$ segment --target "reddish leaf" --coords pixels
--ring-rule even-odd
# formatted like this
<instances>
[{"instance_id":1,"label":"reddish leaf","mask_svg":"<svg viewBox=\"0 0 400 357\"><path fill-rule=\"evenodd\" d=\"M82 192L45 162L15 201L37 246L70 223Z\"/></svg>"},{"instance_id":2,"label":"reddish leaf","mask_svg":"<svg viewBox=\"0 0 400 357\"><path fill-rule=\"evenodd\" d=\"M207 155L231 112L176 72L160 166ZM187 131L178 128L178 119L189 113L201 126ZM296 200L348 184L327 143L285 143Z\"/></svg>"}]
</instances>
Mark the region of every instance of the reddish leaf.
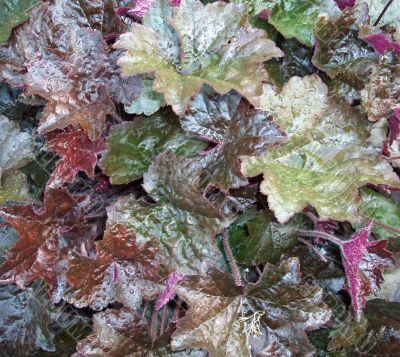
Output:
<instances>
[{"instance_id":1,"label":"reddish leaf","mask_svg":"<svg viewBox=\"0 0 400 357\"><path fill-rule=\"evenodd\" d=\"M98 154L104 149L105 145L104 140L100 138L93 142L88 137L86 133L80 129L70 128L65 131L57 130L45 135L46 141L46 149L60 154L63 157L58 161L55 169L47 183L48 187L58 187L67 182L72 182L79 171L85 172L90 178L94 178L94 169L96 165Z\"/></svg>"},{"instance_id":2,"label":"reddish leaf","mask_svg":"<svg viewBox=\"0 0 400 357\"><path fill-rule=\"evenodd\" d=\"M161 256L158 244L151 241L138 245L135 235L122 225L108 225L103 240L97 243L97 254L95 258L74 254L69 261L69 267L67 275L71 288L66 297L67 301L71 302L78 307L89 306L96 310L100 310L114 301L118 301L132 308L137 308L143 298L149 299L157 294L159 290L158 285L152 282L161 279L157 272L161 261Z\"/></svg>"},{"instance_id":3,"label":"reddish leaf","mask_svg":"<svg viewBox=\"0 0 400 357\"><path fill-rule=\"evenodd\" d=\"M388 144L389 146L393 144L393 143L397 138L400 133L400 107L395 109L393 114L388 120L388 124L390 131L389 140Z\"/></svg>"},{"instance_id":4,"label":"reddish leaf","mask_svg":"<svg viewBox=\"0 0 400 357\"><path fill-rule=\"evenodd\" d=\"M89 250L95 234L94 226L86 225L83 213L89 202L88 196L71 196L66 189L48 189L45 193L43 207L36 210L32 205L20 206L14 206L0 209L0 216L8 222L17 232L20 238L8 252L6 256L6 260L0 267L0 277L2 282L16 283L21 286L25 286L41 276L47 285L49 293L53 301L60 301L66 285L65 274L67 267L68 250Z\"/></svg>"},{"instance_id":5,"label":"reddish leaf","mask_svg":"<svg viewBox=\"0 0 400 357\"><path fill-rule=\"evenodd\" d=\"M372 33L374 34L369 34L364 36L360 36L360 37L374 47L377 52L383 55L386 51L391 50L398 54L400 54L400 43L391 40L386 34L382 33Z\"/></svg>"},{"instance_id":6,"label":"reddish leaf","mask_svg":"<svg viewBox=\"0 0 400 357\"><path fill-rule=\"evenodd\" d=\"M390 251L386 250L387 241L383 240L371 242L367 241L373 227L373 221L370 221L367 225L357 231L349 241L343 242L341 249L343 258L343 262L348 280L353 307L358 320L360 319L362 310L365 306L365 296L371 293L377 295L379 291L379 287L383 280L381 269L389 267L394 264L394 260Z\"/></svg>"},{"instance_id":7,"label":"reddish leaf","mask_svg":"<svg viewBox=\"0 0 400 357\"><path fill-rule=\"evenodd\" d=\"M355 0L336 0L336 3L340 9L340 10L344 10L346 8L350 7L350 8L354 6L355 2Z\"/></svg>"}]
</instances>

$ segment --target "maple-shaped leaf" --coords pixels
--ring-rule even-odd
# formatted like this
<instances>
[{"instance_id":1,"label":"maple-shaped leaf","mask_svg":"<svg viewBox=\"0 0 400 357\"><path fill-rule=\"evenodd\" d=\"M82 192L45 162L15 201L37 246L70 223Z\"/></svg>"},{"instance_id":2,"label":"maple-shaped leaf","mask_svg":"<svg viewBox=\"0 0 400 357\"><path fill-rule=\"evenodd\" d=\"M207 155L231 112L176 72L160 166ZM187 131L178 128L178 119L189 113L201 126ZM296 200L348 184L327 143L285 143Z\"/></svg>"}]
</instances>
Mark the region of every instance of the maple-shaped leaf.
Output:
<instances>
[{"instance_id":1,"label":"maple-shaped leaf","mask_svg":"<svg viewBox=\"0 0 400 357\"><path fill-rule=\"evenodd\" d=\"M56 130L45 135L46 142L45 149L59 154L62 158L57 162L56 167L47 183L48 187L59 187L68 182L73 182L78 172L85 172L90 178L94 179L94 171L97 161L97 155L105 148L104 139L100 138L92 142L83 130L74 128L70 128L64 131Z\"/></svg>"},{"instance_id":2,"label":"maple-shaped leaf","mask_svg":"<svg viewBox=\"0 0 400 357\"><path fill-rule=\"evenodd\" d=\"M132 31L121 36L115 47L128 50L119 62L125 74L129 75L151 73L155 76L153 90L164 94L166 101L179 116L184 113L191 98L196 95L204 84L208 84L223 95L233 88L244 96L253 104L258 106L258 98L262 91L262 81L267 80L267 74L261 63L273 57L278 57L283 54L267 36L264 31L251 28L247 20L247 11L245 5L239 4L218 2L206 5L197 0L185 0L173 11L167 0L154 0L149 13L144 16L143 24L132 24Z\"/></svg>"},{"instance_id":3,"label":"maple-shaped leaf","mask_svg":"<svg viewBox=\"0 0 400 357\"><path fill-rule=\"evenodd\" d=\"M14 170L10 170L3 174L1 179L0 192L0 204L10 200L16 201L23 200L29 197L29 190L27 182L27 178L22 172Z\"/></svg>"},{"instance_id":4,"label":"maple-shaped leaf","mask_svg":"<svg viewBox=\"0 0 400 357\"><path fill-rule=\"evenodd\" d=\"M386 0L355 0L357 4L368 4L369 14L371 18L371 23L375 23L378 18L381 14L384 9L389 2ZM398 18L400 11L400 4L398 1L394 0L387 9L384 14L379 21L378 26L391 25L395 26L396 22Z\"/></svg>"},{"instance_id":5,"label":"maple-shaped leaf","mask_svg":"<svg viewBox=\"0 0 400 357\"><path fill-rule=\"evenodd\" d=\"M186 136L180 127L178 118L169 110L164 110L148 118L142 117L138 117L132 122L127 122L113 126L107 139L107 150L102 153L100 164L106 175L110 176L112 184L121 184L130 182L141 177L148 168L153 160L158 154L168 150L174 151L177 155L186 156L200 151L206 147L207 143L199 139Z\"/></svg>"},{"instance_id":6,"label":"maple-shaped leaf","mask_svg":"<svg viewBox=\"0 0 400 357\"><path fill-rule=\"evenodd\" d=\"M70 287L64 299L78 307L89 306L95 310L99 310L116 301L132 308L138 308L143 298L150 299L159 293L159 287L155 282L161 278L157 272L162 258L159 247L158 242L150 241L143 244L138 244L135 235L122 225L107 225L103 240L97 242L96 257L89 257L72 253L68 263L67 277Z\"/></svg>"},{"instance_id":7,"label":"maple-shaped leaf","mask_svg":"<svg viewBox=\"0 0 400 357\"><path fill-rule=\"evenodd\" d=\"M11 34L12 29L16 26L22 23L27 20L32 9L39 4L39 0L1 0L0 3L1 12L0 13L0 45L6 42Z\"/></svg>"},{"instance_id":8,"label":"maple-shaped leaf","mask_svg":"<svg viewBox=\"0 0 400 357\"><path fill-rule=\"evenodd\" d=\"M166 260L164 265L167 272L175 271L182 274L198 272L203 265L215 263L222 258L216 246L215 236L223 231L230 223L232 219L226 216L208 201L199 190L201 167L201 163L181 157L176 157L172 152L167 151L156 158L145 175L143 187L157 203L149 203L143 200L138 200L132 196L122 197L108 209L109 220L111 224L116 223L124 224L136 234L137 240L140 244L152 240L159 241L162 253Z\"/></svg>"},{"instance_id":9,"label":"maple-shaped leaf","mask_svg":"<svg viewBox=\"0 0 400 357\"><path fill-rule=\"evenodd\" d=\"M250 104L235 93L230 93L224 96L209 94L201 92L194 99L186 114L180 120L182 127L188 134L207 139L211 142L218 145L207 152L202 159L207 180L221 189L225 191L232 187L235 188L248 184L240 170L239 156L244 155L252 156L265 154L269 148L285 140L285 134L271 120L269 113L254 109Z\"/></svg>"},{"instance_id":10,"label":"maple-shaped leaf","mask_svg":"<svg viewBox=\"0 0 400 357\"><path fill-rule=\"evenodd\" d=\"M66 286L65 274L67 267L68 250L73 249L85 249L90 250L91 243L95 236L94 226L86 225L83 213L89 203L88 196L71 196L66 189L49 189L45 192L43 206L39 210L30 205L11 206L0 209L0 216L16 230L20 238L11 248L6 255L6 260L0 267L0 279L5 282L16 283L21 286L25 286L41 276L46 284L52 300L56 302L60 300Z\"/></svg>"},{"instance_id":11,"label":"maple-shaped leaf","mask_svg":"<svg viewBox=\"0 0 400 357\"><path fill-rule=\"evenodd\" d=\"M339 18L335 19L331 18L327 15L321 15L318 20L314 29L314 34L316 43L314 55L312 61L315 66L326 73L332 78L338 77L356 88L360 89L377 63L379 58L373 47L363 40L358 37L360 27L368 24L368 7L363 3L362 5L349 9L345 9Z\"/></svg>"},{"instance_id":12,"label":"maple-shaped leaf","mask_svg":"<svg viewBox=\"0 0 400 357\"><path fill-rule=\"evenodd\" d=\"M3 173L7 170L20 168L31 161L34 157L33 152L33 140L31 135L26 132L21 132L18 126L14 121L10 121L6 116L0 114L0 181L2 178Z\"/></svg>"},{"instance_id":13,"label":"maple-shaped leaf","mask_svg":"<svg viewBox=\"0 0 400 357\"><path fill-rule=\"evenodd\" d=\"M293 77L278 94L270 85L266 85L261 100L261 108L272 113L274 120L288 135L288 141L276 148L270 149L266 156L242 157L242 171L247 176L254 176L263 173L265 178L260 187L262 193L268 195L269 206L282 224L287 221L296 213L310 205L316 208L321 219L345 220L354 221L358 219L359 198L358 189L367 183L399 186L398 178L388 163L380 158L379 151L367 143L369 132L363 123L365 119L355 110L346 104L326 96L328 89L318 76L314 75L305 78Z\"/></svg>"},{"instance_id":14,"label":"maple-shaped leaf","mask_svg":"<svg viewBox=\"0 0 400 357\"><path fill-rule=\"evenodd\" d=\"M372 220L368 224L356 232L349 241L342 242L341 249L344 265L347 277L352 301L352 305L356 314L357 319L360 319L362 311L365 306L365 296L371 293L377 296L379 292L379 288L383 280L381 269L393 266L395 262L391 252L386 249L387 241L383 240L369 242L368 238L374 225Z\"/></svg>"},{"instance_id":15,"label":"maple-shaped leaf","mask_svg":"<svg viewBox=\"0 0 400 357\"><path fill-rule=\"evenodd\" d=\"M142 356L189 357L207 357L206 351L196 350L186 350L182 353L176 352L172 352L169 347L169 341L170 329L166 330L163 335L153 340L151 336L151 326L148 320L137 311L124 307L118 310L110 309L98 313L93 316L93 334L78 342L77 347L77 353L73 354L73 357L119 357Z\"/></svg>"},{"instance_id":16,"label":"maple-shaped leaf","mask_svg":"<svg viewBox=\"0 0 400 357\"><path fill-rule=\"evenodd\" d=\"M340 11L334 0L319 0L315 1L303 0L281 0L279 1L275 1L269 9L268 18L268 22L272 24L275 28L287 38L295 38L304 44L311 47L314 43L313 38L313 29L318 17L322 12L334 18L340 15Z\"/></svg>"},{"instance_id":17,"label":"maple-shaped leaf","mask_svg":"<svg viewBox=\"0 0 400 357\"><path fill-rule=\"evenodd\" d=\"M48 307L50 303L46 297L39 293L36 284L24 290L19 289L16 285L6 285L0 284L0 344L2 352L2 356L17 356L26 357L35 355L40 350L50 352L55 352L54 336L48 326L53 322Z\"/></svg>"},{"instance_id":18,"label":"maple-shaped leaf","mask_svg":"<svg viewBox=\"0 0 400 357\"><path fill-rule=\"evenodd\" d=\"M394 111L400 107L400 88L399 84L400 62L400 57L392 53L388 53L381 57L379 65L375 67L369 78L369 81L361 92L361 96L362 104L368 112L368 120L375 121L385 119L389 120L394 115Z\"/></svg>"},{"instance_id":19,"label":"maple-shaped leaf","mask_svg":"<svg viewBox=\"0 0 400 357\"><path fill-rule=\"evenodd\" d=\"M277 263L280 259L283 253L284 253L294 246L297 242L295 230L298 228L300 219L296 216L287 224L283 225L276 222L272 212L267 210L261 210L255 216L244 223L232 224L229 230L229 239L233 254L235 258L239 263L251 266L268 263Z\"/></svg>"},{"instance_id":20,"label":"maple-shaped leaf","mask_svg":"<svg viewBox=\"0 0 400 357\"><path fill-rule=\"evenodd\" d=\"M306 333L319 327L330 319L330 311L322 301L322 289L317 286L300 285L300 266L297 258L292 258L282 262L278 268L267 264L259 281L244 288L237 287L231 276L214 269L208 272L207 276L196 275L188 276L178 283L176 288L177 294L190 306L187 314L177 322L177 330L172 337L172 350L180 350L186 348L206 348L213 357L262 355L271 356L304 356L312 354L313 349L308 341Z\"/></svg>"}]
</instances>

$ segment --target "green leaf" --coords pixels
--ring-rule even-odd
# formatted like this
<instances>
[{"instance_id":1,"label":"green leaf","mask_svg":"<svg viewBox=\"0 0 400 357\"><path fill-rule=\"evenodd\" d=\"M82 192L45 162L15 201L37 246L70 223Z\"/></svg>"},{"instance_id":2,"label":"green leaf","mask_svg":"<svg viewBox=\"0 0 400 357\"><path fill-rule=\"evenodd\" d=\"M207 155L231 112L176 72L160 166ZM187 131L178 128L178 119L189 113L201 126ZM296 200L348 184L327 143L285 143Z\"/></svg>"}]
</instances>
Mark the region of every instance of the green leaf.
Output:
<instances>
[{"instance_id":1,"label":"green leaf","mask_svg":"<svg viewBox=\"0 0 400 357\"><path fill-rule=\"evenodd\" d=\"M373 47L358 37L359 27L368 23L368 10L365 4L351 9L346 9L339 18L335 19L325 15L320 16L314 28L314 34L316 41L316 49L312 60L315 66L326 73L332 78L338 76L347 83L361 89L366 80L378 61L379 57Z\"/></svg>"},{"instance_id":2,"label":"green leaf","mask_svg":"<svg viewBox=\"0 0 400 357\"><path fill-rule=\"evenodd\" d=\"M250 266L268 263L277 263L280 259L283 253L294 247L297 241L295 231L298 225L298 219L294 218L289 224L282 225L274 221L274 217L272 212L265 210L258 212L256 217L251 219L244 225L231 225L229 232L230 242L235 259L240 263Z\"/></svg>"},{"instance_id":3,"label":"green leaf","mask_svg":"<svg viewBox=\"0 0 400 357\"><path fill-rule=\"evenodd\" d=\"M29 192L26 176L22 172L18 171L7 171L3 175L1 179L0 194L0 204L10 200L16 201L23 200L29 197Z\"/></svg>"},{"instance_id":4,"label":"green leaf","mask_svg":"<svg viewBox=\"0 0 400 357\"><path fill-rule=\"evenodd\" d=\"M162 107L166 105L166 103L163 94L156 92L152 90L153 84L153 80L149 79L142 80L143 90L138 98L135 99L129 106L125 104L125 111L130 114L143 114L147 116L151 115L158 111Z\"/></svg>"},{"instance_id":5,"label":"green leaf","mask_svg":"<svg viewBox=\"0 0 400 357\"><path fill-rule=\"evenodd\" d=\"M177 284L176 293L190 306L187 314L177 322L177 331L172 335L172 350L181 350L185 348L206 348L213 357L248 356L256 355L261 356L305 356L312 355L313 349L308 340L305 331L312 331L330 319L330 311L322 301L322 289L317 286L305 285L300 285L300 266L297 258L292 258L282 262L277 269L268 263L265 267L262 275L256 284L248 284L245 288L236 286L232 277L215 269L208 272L206 276L194 275L186 277Z\"/></svg>"},{"instance_id":6,"label":"green leaf","mask_svg":"<svg viewBox=\"0 0 400 357\"><path fill-rule=\"evenodd\" d=\"M100 164L106 174L111 177L112 184L122 184L130 182L141 177L153 160L158 154L167 150L171 150L178 155L187 156L206 148L207 143L199 139L187 136L183 132L180 127L179 122L175 115L167 109L148 118L142 117L135 118L133 122L127 122L113 126L107 140L107 150L103 152Z\"/></svg>"},{"instance_id":7,"label":"green leaf","mask_svg":"<svg viewBox=\"0 0 400 357\"><path fill-rule=\"evenodd\" d=\"M32 9L40 3L38 0L0 0L0 45L5 43L8 39L11 34L13 28L27 20L29 16Z\"/></svg>"},{"instance_id":8,"label":"green leaf","mask_svg":"<svg viewBox=\"0 0 400 357\"><path fill-rule=\"evenodd\" d=\"M271 149L264 157L242 157L242 171L247 176L254 176L263 173L265 178L260 187L262 193L268 195L269 206L281 223L287 222L294 214L311 205L315 207L321 219L347 220L354 221L358 218L359 198L358 189L367 183L399 186L398 177L387 162L379 158L379 152L367 144L369 133L364 124L365 119L355 110L344 103L336 101L327 97L328 89L317 75L302 78L293 77L284 87L281 93L277 93L270 85L266 85L261 100L261 109L272 112L275 121L286 131L289 137L288 142L276 148Z\"/></svg>"},{"instance_id":9,"label":"green leaf","mask_svg":"<svg viewBox=\"0 0 400 357\"><path fill-rule=\"evenodd\" d=\"M123 197L108 209L109 223L120 223L132 229L139 245L154 239L159 242L166 260L165 267L167 271L175 270L183 274L198 272L203 264L212 264L221 259L221 255L216 246L215 236L228 227L233 219L225 216L206 199L199 190L201 170L201 163L180 157L176 157L171 151L158 155L144 177L143 187L157 203L149 203L143 200L138 200L133 196Z\"/></svg>"},{"instance_id":10,"label":"green leaf","mask_svg":"<svg viewBox=\"0 0 400 357\"><path fill-rule=\"evenodd\" d=\"M184 114L191 98L196 95L204 84L208 84L220 94L224 94L233 89L239 92L257 107L262 89L262 82L267 79L267 74L261 63L273 57L280 57L282 53L262 30L253 29L248 23L246 6L239 4L216 2L204 6L199 0L183 0L179 7L170 15L172 11L166 0L155 0L148 16L143 19L143 24L132 23L132 31L121 36L115 46L127 50L119 62L123 69L123 73L127 75L153 73L155 78L152 90L164 94L166 101L178 115ZM168 23L165 20L170 16Z\"/></svg>"},{"instance_id":11,"label":"green leaf","mask_svg":"<svg viewBox=\"0 0 400 357\"><path fill-rule=\"evenodd\" d=\"M317 0L313 1L307 0L281 0L272 7L267 20L280 32L287 38L295 38L306 45L312 47L314 43L312 31L318 17L321 13L325 13L333 17L339 16L340 11L334 0Z\"/></svg>"},{"instance_id":12,"label":"green leaf","mask_svg":"<svg viewBox=\"0 0 400 357\"><path fill-rule=\"evenodd\" d=\"M285 141L286 137L279 127L272 122L269 113L254 109L250 104L235 93L229 93L224 96L209 94L202 90L194 99L185 116L180 118L182 128L190 134L206 139L217 145L212 149L201 155L204 169L204 180L215 185L226 192L230 188L236 188L247 184L247 180L240 171L239 156L244 155L260 155L266 153L268 149L281 142Z\"/></svg>"},{"instance_id":13,"label":"green leaf","mask_svg":"<svg viewBox=\"0 0 400 357\"><path fill-rule=\"evenodd\" d=\"M365 188L361 190L361 195L362 203L359 211L364 215L368 217L398 229L400 229L400 205L394 201L369 188ZM386 239L394 236L394 233L379 226L375 225L372 232L382 239ZM363 224L362 222L355 224L356 229L359 229Z\"/></svg>"}]
</instances>

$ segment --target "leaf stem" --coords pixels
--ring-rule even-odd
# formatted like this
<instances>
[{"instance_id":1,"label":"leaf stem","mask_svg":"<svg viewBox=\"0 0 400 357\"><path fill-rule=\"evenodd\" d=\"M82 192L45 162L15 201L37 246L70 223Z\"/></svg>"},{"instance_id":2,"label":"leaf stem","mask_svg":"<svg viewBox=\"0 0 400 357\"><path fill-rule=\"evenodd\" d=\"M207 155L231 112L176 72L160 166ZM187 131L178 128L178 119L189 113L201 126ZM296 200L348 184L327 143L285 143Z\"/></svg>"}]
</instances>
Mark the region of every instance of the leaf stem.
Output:
<instances>
[{"instance_id":1,"label":"leaf stem","mask_svg":"<svg viewBox=\"0 0 400 357\"><path fill-rule=\"evenodd\" d=\"M327 240L339 246L343 246L343 242L334 236L325 232L319 231L310 231L298 229L298 230L295 231L295 233L301 236L311 237L320 238Z\"/></svg>"},{"instance_id":2,"label":"leaf stem","mask_svg":"<svg viewBox=\"0 0 400 357\"><path fill-rule=\"evenodd\" d=\"M223 233L223 242L224 250L231 266L232 271L234 278L236 286L243 286L243 284L239 269L234 258L229 244L229 239L228 234L225 230Z\"/></svg>"},{"instance_id":3,"label":"leaf stem","mask_svg":"<svg viewBox=\"0 0 400 357\"><path fill-rule=\"evenodd\" d=\"M300 237L297 237L297 240L305 245L311 249L322 261L327 262L328 262L328 259L314 246L310 243L304 239Z\"/></svg>"},{"instance_id":4,"label":"leaf stem","mask_svg":"<svg viewBox=\"0 0 400 357\"><path fill-rule=\"evenodd\" d=\"M397 234L400 234L400 229L398 229L394 227L383 223L377 220L373 219L372 220L375 225L381 226L381 227L393 232ZM371 218L369 217L364 216L364 218L371 220Z\"/></svg>"},{"instance_id":5,"label":"leaf stem","mask_svg":"<svg viewBox=\"0 0 400 357\"><path fill-rule=\"evenodd\" d=\"M306 211L305 210L304 214L313 221L314 225L317 226L319 219L317 216L310 212Z\"/></svg>"},{"instance_id":6,"label":"leaf stem","mask_svg":"<svg viewBox=\"0 0 400 357\"><path fill-rule=\"evenodd\" d=\"M390 6L392 4L393 0L389 0L385 7L384 7L382 11L373 25L373 26L377 26L380 21Z\"/></svg>"},{"instance_id":7,"label":"leaf stem","mask_svg":"<svg viewBox=\"0 0 400 357\"><path fill-rule=\"evenodd\" d=\"M153 306L153 310L151 318L151 332L150 330L152 340L154 341L156 339L157 335L157 327L158 311Z\"/></svg>"}]
</instances>

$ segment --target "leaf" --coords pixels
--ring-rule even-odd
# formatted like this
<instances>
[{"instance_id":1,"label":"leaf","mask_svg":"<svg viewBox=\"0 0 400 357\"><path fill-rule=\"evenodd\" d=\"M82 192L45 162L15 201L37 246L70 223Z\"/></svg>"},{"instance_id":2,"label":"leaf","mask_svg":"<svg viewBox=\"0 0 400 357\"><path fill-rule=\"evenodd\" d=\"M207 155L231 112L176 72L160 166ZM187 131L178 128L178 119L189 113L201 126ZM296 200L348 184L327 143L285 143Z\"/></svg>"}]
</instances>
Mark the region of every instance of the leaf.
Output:
<instances>
[{"instance_id":1,"label":"leaf","mask_svg":"<svg viewBox=\"0 0 400 357\"><path fill-rule=\"evenodd\" d=\"M363 188L361 191L361 195L362 203L359 211L365 216L395 228L400 229L400 205L388 198L369 188ZM373 229L373 233L377 235L380 238L387 239L394 236L394 233L376 225ZM359 229L361 224L354 225Z\"/></svg>"},{"instance_id":2,"label":"leaf","mask_svg":"<svg viewBox=\"0 0 400 357\"><path fill-rule=\"evenodd\" d=\"M148 118L140 117L135 118L133 122L127 122L113 126L107 139L107 150L102 153L102 158L99 163L106 175L110 176L112 184L121 184L130 182L141 177L148 168L157 155L167 150L171 150L180 156L188 156L201 150L206 148L206 143L198 139L186 136L180 127L179 122L175 115L169 111L165 110Z\"/></svg>"},{"instance_id":3,"label":"leaf","mask_svg":"<svg viewBox=\"0 0 400 357\"><path fill-rule=\"evenodd\" d=\"M104 234L104 238L96 243L96 257L89 257L73 253L69 260L68 269L66 276L69 282L70 288L66 295L66 300L79 308L89 306L95 310L99 310L116 301L134 309L140 306L142 299L150 299L158 294L160 288L154 283L161 278L157 272L161 260L161 256L158 242L149 241L144 244L138 244L135 235L122 225L108 225Z\"/></svg>"},{"instance_id":4,"label":"leaf","mask_svg":"<svg viewBox=\"0 0 400 357\"><path fill-rule=\"evenodd\" d=\"M0 205L9 200L16 201L23 200L29 197L29 192L28 188L27 179L25 175L21 172L17 171L9 170L2 176L0 190Z\"/></svg>"},{"instance_id":5,"label":"leaf","mask_svg":"<svg viewBox=\"0 0 400 357\"><path fill-rule=\"evenodd\" d=\"M138 98L128 105L125 105L125 111L130 114L143 114L148 116L153 114L157 112L160 108L166 106L165 100L163 94L152 91L153 84L153 80L149 79L146 79L142 81L143 83L143 90Z\"/></svg>"},{"instance_id":6,"label":"leaf","mask_svg":"<svg viewBox=\"0 0 400 357\"><path fill-rule=\"evenodd\" d=\"M313 33L312 31L318 17L321 13L325 13L334 18L340 15L340 11L334 0L318 0L314 1L304 0L281 0L275 2L268 15L268 21L281 33L287 38L295 38L307 46L313 46Z\"/></svg>"},{"instance_id":7,"label":"leaf","mask_svg":"<svg viewBox=\"0 0 400 357\"><path fill-rule=\"evenodd\" d=\"M0 114L0 181L4 173L7 170L20 168L31 161L33 158L33 141L31 135L26 132L21 132L18 126L15 122L8 120L8 118Z\"/></svg>"},{"instance_id":8,"label":"leaf","mask_svg":"<svg viewBox=\"0 0 400 357\"><path fill-rule=\"evenodd\" d=\"M121 36L115 47L128 50L119 62L123 69L123 73L127 75L154 73L153 90L164 94L166 101L178 115L184 114L191 98L199 92L203 84L207 84L223 95L233 88L240 93L254 105L258 104L258 97L261 93L262 81L268 78L261 62L274 57L280 57L282 53L272 41L268 40L264 31L251 28L247 21L247 12L244 5L236 4L213 3L205 6L198 0L184 0L172 14L172 7L163 0L154 1L149 16L144 16L143 25L132 23L132 31ZM170 17L170 24L165 21Z\"/></svg>"},{"instance_id":9,"label":"leaf","mask_svg":"<svg viewBox=\"0 0 400 357\"><path fill-rule=\"evenodd\" d=\"M0 7L2 10L0 14L0 45L6 42L11 34L13 28L27 20L29 16L32 9L39 4L39 0L0 0Z\"/></svg>"},{"instance_id":10,"label":"leaf","mask_svg":"<svg viewBox=\"0 0 400 357\"><path fill-rule=\"evenodd\" d=\"M389 52L387 55L381 57L380 63L374 70L369 78L369 82L368 83L361 92L361 96L362 104L368 112L368 120L375 121L385 119L389 120L395 113L396 108L400 108L400 90L399 85L400 63L399 57Z\"/></svg>"},{"instance_id":11,"label":"leaf","mask_svg":"<svg viewBox=\"0 0 400 357\"><path fill-rule=\"evenodd\" d=\"M179 281L183 279L183 276L180 275L175 272L173 272L168 275L167 281L166 279L166 286L162 293L157 300L155 306L156 310L159 310L175 297L176 293L175 292L175 286Z\"/></svg>"},{"instance_id":12,"label":"leaf","mask_svg":"<svg viewBox=\"0 0 400 357\"><path fill-rule=\"evenodd\" d=\"M395 263L391 252L386 250L387 242L383 240L371 242L368 241L373 225L373 220L355 233L350 240L342 243L341 248L342 255L351 295L352 303L358 321L360 319L362 310L365 306L365 296L371 293L378 297L379 287L383 280L381 269L393 266Z\"/></svg>"},{"instance_id":13,"label":"leaf","mask_svg":"<svg viewBox=\"0 0 400 357\"><path fill-rule=\"evenodd\" d=\"M352 9L345 9L339 18L333 19L326 15L321 15L314 28L314 34L316 42L314 55L312 59L313 64L319 69L327 73L329 77L334 78L338 77L356 88L361 89L364 83L378 62L379 57L372 46L358 37L358 33L361 26L368 24L368 8L363 4Z\"/></svg>"},{"instance_id":14,"label":"leaf","mask_svg":"<svg viewBox=\"0 0 400 357\"><path fill-rule=\"evenodd\" d=\"M37 295L34 287L21 290L14 285L0 285L0 345L5 356L33 356L38 350L47 351L55 351L54 340L54 335L50 330L48 325L53 322L47 308L49 301L45 296Z\"/></svg>"},{"instance_id":15,"label":"leaf","mask_svg":"<svg viewBox=\"0 0 400 357\"><path fill-rule=\"evenodd\" d=\"M349 7L353 7L355 3L355 0L335 0L337 4L341 11Z\"/></svg>"},{"instance_id":16,"label":"leaf","mask_svg":"<svg viewBox=\"0 0 400 357\"><path fill-rule=\"evenodd\" d=\"M370 26L363 26L360 30L359 37L373 46L376 51L382 56L386 51L392 51L400 55L400 43L392 39L391 36L384 33L376 30Z\"/></svg>"},{"instance_id":17,"label":"leaf","mask_svg":"<svg viewBox=\"0 0 400 357\"><path fill-rule=\"evenodd\" d=\"M359 201L358 188L369 183L377 185L384 184L398 186L398 178L388 163L379 158L379 151L367 145L368 132L363 124L364 118L346 104L327 97L327 88L317 75L301 78L293 77L278 94L271 86L265 85L261 108L272 113L275 122L288 134L289 140L284 144L269 151L266 156L242 157L242 172L247 176L254 176L263 173L265 178L260 187L262 193L268 196L269 207L273 210L279 222L285 223L295 214L311 204L316 209L322 220L331 219L341 221L345 220L354 221L358 218Z\"/></svg>"},{"instance_id":18,"label":"leaf","mask_svg":"<svg viewBox=\"0 0 400 357\"><path fill-rule=\"evenodd\" d=\"M248 183L240 170L239 155L261 155L266 153L268 149L285 140L285 135L270 119L268 113L255 109L238 95L233 92L224 96L213 95L201 92L194 99L186 115L180 118L182 128L191 135L195 135L200 138L204 138L217 145L203 156L205 172L208 181L225 191L232 187L237 188Z\"/></svg>"},{"instance_id":19,"label":"leaf","mask_svg":"<svg viewBox=\"0 0 400 357\"><path fill-rule=\"evenodd\" d=\"M78 172L85 172L90 178L94 179L94 171L97 161L97 156L104 148L104 140L100 138L93 142L88 137L86 133L80 129L70 128L64 131L56 130L45 135L46 142L45 149L56 153L63 157L57 163L56 167L47 183L47 187L59 187L68 182L73 182Z\"/></svg>"},{"instance_id":20,"label":"leaf","mask_svg":"<svg viewBox=\"0 0 400 357\"><path fill-rule=\"evenodd\" d=\"M213 357L228 356L251 356L250 348L255 355L303 356L312 354L313 348L309 343L305 332L313 330L328 321L330 317L330 311L322 301L322 291L318 286L300 285L299 272L299 262L295 257L282 262L278 269L267 263L259 281L255 284L249 284L244 290L235 285L232 277L217 270L210 270L207 276L188 276L177 285L177 294L186 301L189 307L187 314L177 322L177 330L172 337L172 350L179 350L190 347L206 348Z\"/></svg>"},{"instance_id":21,"label":"leaf","mask_svg":"<svg viewBox=\"0 0 400 357\"><path fill-rule=\"evenodd\" d=\"M77 353L72 357L119 357L142 356L185 357L207 357L205 351L197 350L186 350L182 353L177 353L171 352L167 345L169 339L165 339L165 334L153 341L151 337L151 327L148 321L136 311L125 307L118 310L110 309L95 314L93 318L94 326L94 333L83 340L78 342L77 349Z\"/></svg>"},{"instance_id":22,"label":"leaf","mask_svg":"<svg viewBox=\"0 0 400 357\"><path fill-rule=\"evenodd\" d=\"M289 224L283 225L273 221L273 212L265 210L260 210L255 217L247 221L245 225L231 225L230 230L230 244L235 258L239 263L251 266L268 263L278 263L283 253L293 247L297 243L295 231L297 227L298 220L294 218Z\"/></svg>"},{"instance_id":23,"label":"leaf","mask_svg":"<svg viewBox=\"0 0 400 357\"><path fill-rule=\"evenodd\" d=\"M356 4L365 3L368 5L369 10L369 14L371 17L371 23L375 23L381 13L389 1L384 0L356 0ZM390 25L394 25L398 19L398 15L400 11L400 5L397 1L393 1L393 2L389 7L379 22L379 26Z\"/></svg>"},{"instance_id":24,"label":"leaf","mask_svg":"<svg viewBox=\"0 0 400 357\"><path fill-rule=\"evenodd\" d=\"M89 202L87 196L71 196L66 189L49 189L45 192L43 207L36 209L31 205L12 206L0 209L0 216L16 230L20 238L7 253L6 260L0 267L0 275L1 281L26 286L34 280L41 277L47 285L49 294L54 302L59 302L65 288L65 279L68 251L89 248L92 240L95 235L94 226L86 225L83 213Z\"/></svg>"},{"instance_id":25,"label":"leaf","mask_svg":"<svg viewBox=\"0 0 400 357\"><path fill-rule=\"evenodd\" d=\"M27 72L24 78L29 94L37 94L45 98L48 102L44 110L38 131L42 134L57 129L62 129L70 125L80 125L88 134L91 140L97 139L105 127L105 116L114 112L114 106L107 88L108 84L116 69L109 62L109 56L100 32L92 29L78 1L57 0L53 3L44 3L33 11L32 15L27 22L16 30L9 48L15 48Z\"/></svg>"},{"instance_id":26,"label":"leaf","mask_svg":"<svg viewBox=\"0 0 400 357\"><path fill-rule=\"evenodd\" d=\"M156 158L145 175L143 187L156 202L154 205L143 200L138 200L131 196L124 197L108 208L109 220L111 224L118 223L125 225L135 233L138 241L141 244L154 239L158 241L161 247L162 255L166 258L165 267L166 272L176 271L180 274L198 272L202 266L214 263L221 259L221 255L216 246L215 236L223 231L231 222L231 218L225 216L205 198L199 190L199 183L201 171L200 163L181 157L177 157L171 152L167 151Z\"/></svg>"}]
</instances>

